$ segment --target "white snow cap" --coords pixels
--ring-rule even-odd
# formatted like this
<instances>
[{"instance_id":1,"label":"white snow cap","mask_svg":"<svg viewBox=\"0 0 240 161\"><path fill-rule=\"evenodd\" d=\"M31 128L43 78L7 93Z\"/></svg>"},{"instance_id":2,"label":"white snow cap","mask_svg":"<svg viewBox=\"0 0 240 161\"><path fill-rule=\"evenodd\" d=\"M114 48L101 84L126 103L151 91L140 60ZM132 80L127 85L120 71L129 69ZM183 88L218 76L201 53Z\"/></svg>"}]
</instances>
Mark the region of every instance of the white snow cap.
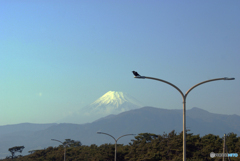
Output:
<instances>
[{"instance_id":1,"label":"white snow cap","mask_svg":"<svg viewBox=\"0 0 240 161\"><path fill-rule=\"evenodd\" d=\"M116 91L109 91L106 93L101 97L91 104L91 105L98 104L100 106L104 104L106 105L108 104L112 104L116 106L118 106L124 103L125 102L129 102L139 106L141 106L141 103L140 103L134 98L125 93Z\"/></svg>"}]
</instances>

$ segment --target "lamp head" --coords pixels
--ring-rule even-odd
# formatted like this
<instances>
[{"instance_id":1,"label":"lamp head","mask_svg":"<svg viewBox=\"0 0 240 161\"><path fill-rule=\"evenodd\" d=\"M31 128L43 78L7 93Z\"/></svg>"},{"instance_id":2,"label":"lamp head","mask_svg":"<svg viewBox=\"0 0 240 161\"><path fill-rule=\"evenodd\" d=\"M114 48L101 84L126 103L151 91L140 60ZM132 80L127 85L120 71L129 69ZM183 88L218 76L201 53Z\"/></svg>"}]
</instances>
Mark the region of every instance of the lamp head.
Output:
<instances>
[{"instance_id":1,"label":"lamp head","mask_svg":"<svg viewBox=\"0 0 240 161\"><path fill-rule=\"evenodd\" d=\"M134 76L134 78L145 79L145 76Z\"/></svg>"},{"instance_id":2,"label":"lamp head","mask_svg":"<svg viewBox=\"0 0 240 161\"><path fill-rule=\"evenodd\" d=\"M231 78L225 77L224 80L235 80L235 78Z\"/></svg>"}]
</instances>

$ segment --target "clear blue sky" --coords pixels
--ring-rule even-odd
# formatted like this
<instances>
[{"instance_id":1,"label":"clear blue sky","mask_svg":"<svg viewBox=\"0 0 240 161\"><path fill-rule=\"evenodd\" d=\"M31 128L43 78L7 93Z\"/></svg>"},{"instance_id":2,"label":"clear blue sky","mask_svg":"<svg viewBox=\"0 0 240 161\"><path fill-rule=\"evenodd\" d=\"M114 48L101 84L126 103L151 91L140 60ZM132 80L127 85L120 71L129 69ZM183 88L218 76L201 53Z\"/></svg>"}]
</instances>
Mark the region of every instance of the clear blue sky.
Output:
<instances>
[{"instance_id":1,"label":"clear blue sky","mask_svg":"<svg viewBox=\"0 0 240 161\"><path fill-rule=\"evenodd\" d=\"M169 109L182 109L182 99L178 91L166 84L151 80L142 80L134 79L131 71L136 70L142 75L160 78L168 81L176 85L185 93L190 87L204 80L223 77L236 77L235 81L221 81L208 83L198 87L189 94L187 100L187 109L198 107L215 113L240 115L240 4L239 0L224 1L220 0L212 0L194 1L190 0L182 1L135 0L131 1L125 0L118 1L106 0L101 1L97 0L43 0L39 1L25 0L0 0L0 7L0 103L0 125L28 122L35 123L51 123L82 107L91 103L110 90L126 92L140 101L145 105Z\"/></svg>"}]
</instances>

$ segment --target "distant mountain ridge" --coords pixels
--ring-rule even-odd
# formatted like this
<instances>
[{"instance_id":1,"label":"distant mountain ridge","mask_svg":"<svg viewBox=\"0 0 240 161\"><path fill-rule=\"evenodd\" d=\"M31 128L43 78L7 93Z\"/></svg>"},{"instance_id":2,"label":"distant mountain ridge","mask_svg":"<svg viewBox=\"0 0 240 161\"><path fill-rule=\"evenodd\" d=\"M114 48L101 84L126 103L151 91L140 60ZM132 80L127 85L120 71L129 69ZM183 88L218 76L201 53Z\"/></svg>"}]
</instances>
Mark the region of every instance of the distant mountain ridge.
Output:
<instances>
[{"instance_id":1,"label":"distant mountain ridge","mask_svg":"<svg viewBox=\"0 0 240 161\"><path fill-rule=\"evenodd\" d=\"M26 155L29 150L33 150L46 148L50 146L58 146L59 143L51 141L51 139L57 139L63 141L66 139L80 140L84 146L94 144L99 145L107 143L114 143L114 140L108 136L100 135L96 134L97 131L105 132L110 134L115 137L130 133L136 134L148 132L149 133L159 134L168 133L174 130L179 133L182 131L182 109L166 109L150 107L144 107L140 108L124 112L114 115L110 115L102 118L91 123L81 124L71 124L67 123L57 124L52 124L44 129L36 131L30 131L32 124L22 132L17 131L3 135L0 135L0 157L5 157L10 154L7 149L14 146L22 145L26 146L22 154ZM220 137L228 133L232 132L240 136L240 116L236 115L228 115L216 114L197 108L193 108L186 111L186 126L190 131L190 133L203 135L210 134L219 135ZM118 142L120 144L128 144L134 136L122 137ZM8 127L18 128L21 124L10 126ZM0 133L4 132L2 126L0 126Z\"/></svg>"},{"instance_id":2,"label":"distant mountain ridge","mask_svg":"<svg viewBox=\"0 0 240 161\"><path fill-rule=\"evenodd\" d=\"M18 124L13 124L0 126L0 136L3 135L9 134L17 132L25 131L29 131L31 132L43 130L51 126L56 125L56 123L42 124L26 123L22 123Z\"/></svg>"}]
</instances>

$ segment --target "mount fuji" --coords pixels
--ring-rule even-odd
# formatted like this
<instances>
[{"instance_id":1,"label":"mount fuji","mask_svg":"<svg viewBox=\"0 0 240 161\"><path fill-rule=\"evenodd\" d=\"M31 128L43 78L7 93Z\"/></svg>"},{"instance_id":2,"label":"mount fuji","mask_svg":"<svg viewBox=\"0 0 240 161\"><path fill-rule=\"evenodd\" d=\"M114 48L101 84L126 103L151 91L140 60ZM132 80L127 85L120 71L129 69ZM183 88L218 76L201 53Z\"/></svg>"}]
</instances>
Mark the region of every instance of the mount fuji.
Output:
<instances>
[{"instance_id":1,"label":"mount fuji","mask_svg":"<svg viewBox=\"0 0 240 161\"><path fill-rule=\"evenodd\" d=\"M57 122L66 123L75 123L80 124L89 123L99 119L103 117L105 117L109 115L114 115L131 110L139 108L144 106L140 103L140 102L131 96L127 94L122 92L113 91L109 91L92 103L91 104L84 107L70 115L59 121Z\"/></svg>"}]
</instances>

